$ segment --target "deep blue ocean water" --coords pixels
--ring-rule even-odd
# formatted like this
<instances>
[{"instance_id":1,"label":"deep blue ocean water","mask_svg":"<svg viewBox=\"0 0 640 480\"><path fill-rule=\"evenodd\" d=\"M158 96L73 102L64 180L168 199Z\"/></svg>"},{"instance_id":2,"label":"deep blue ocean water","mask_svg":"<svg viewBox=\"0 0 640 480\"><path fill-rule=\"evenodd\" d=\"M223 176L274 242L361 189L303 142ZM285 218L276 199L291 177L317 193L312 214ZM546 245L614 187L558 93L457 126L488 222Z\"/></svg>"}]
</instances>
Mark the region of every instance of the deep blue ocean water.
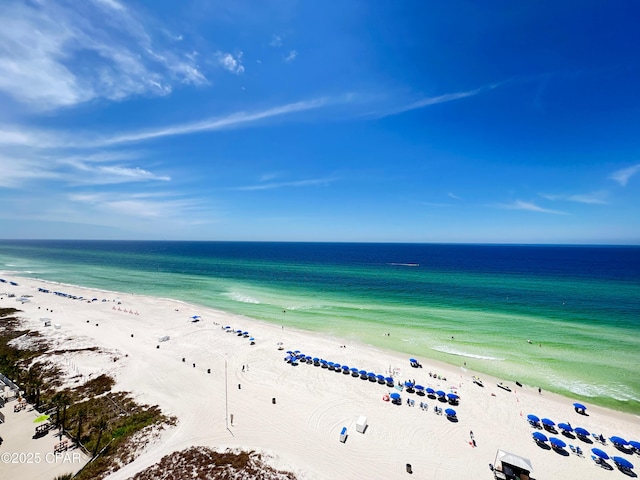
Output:
<instances>
[{"instance_id":1,"label":"deep blue ocean water","mask_svg":"<svg viewBox=\"0 0 640 480\"><path fill-rule=\"evenodd\" d=\"M640 352L640 247L616 246L554 246L310 243L73 241L0 241L0 270L14 274L117 291L173 298L274 322L361 341L426 359L434 358L460 366L465 361L470 368L620 410L640 413L640 380L637 371Z\"/></svg>"}]
</instances>

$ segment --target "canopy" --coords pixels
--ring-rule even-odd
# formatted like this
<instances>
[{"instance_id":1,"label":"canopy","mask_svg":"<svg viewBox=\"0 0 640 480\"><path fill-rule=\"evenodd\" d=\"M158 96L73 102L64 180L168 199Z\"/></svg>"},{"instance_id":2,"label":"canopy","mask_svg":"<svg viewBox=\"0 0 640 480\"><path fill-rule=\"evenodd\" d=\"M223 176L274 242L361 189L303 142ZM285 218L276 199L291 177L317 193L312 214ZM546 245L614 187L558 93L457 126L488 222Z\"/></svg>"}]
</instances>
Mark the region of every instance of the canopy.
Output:
<instances>
[{"instance_id":1,"label":"canopy","mask_svg":"<svg viewBox=\"0 0 640 480\"><path fill-rule=\"evenodd\" d=\"M430 394L434 394L435 392L435 390L433 388L429 387L427 387L426 390L427 393Z\"/></svg>"},{"instance_id":2,"label":"canopy","mask_svg":"<svg viewBox=\"0 0 640 480\"><path fill-rule=\"evenodd\" d=\"M446 398L453 399L457 399L460 397L456 394L452 393L448 393L446 396L448 397Z\"/></svg>"},{"instance_id":3,"label":"canopy","mask_svg":"<svg viewBox=\"0 0 640 480\"><path fill-rule=\"evenodd\" d=\"M399 393L395 392L390 394L390 398L394 400L397 400L401 398L401 395Z\"/></svg>"},{"instance_id":4,"label":"canopy","mask_svg":"<svg viewBox=\"0 0 640 480\"><path fill-rule=\"evenodd\" d=\"M548 441L547 437L542 433L538 431L537 431L533 433L532 436L535 440L540 442L544 442Z\"/></svg>"},{"instance_id":5,"label":"canopy","mask_svg":"<svg viewBox=\"0 0 640 480\"><path fill-rule=\"evenodd\" d=\"M414 385L414 383L410 381L405 381L404 384L404 386L408 388L412 388Z\"/></svg>"},{"instance_id":6,"label":"canopy","mask_svg":"<svg viewBox=\"0 0 640 480\"><path fill-rule=\"evenodd\" d=\"M49 419L49 415L41 415L36 418L35 418L33 422L36 423L40 423Z\"/></svg>"},{"instance_id":7,"label":"canopy","mask_svg":"<svg viewBox=\"0 0 640 480\"><path fill-rule=\"evenodd\" d=\"M580 403L575 403L572 405L576 408L574 409L585 410L587 409L587 407Z\"/></svg>"},{"instance_id":8,"label":"canopy","mask_svg":"<svg viewBox=\"0 0 640 480\"><path fill-rule=\"evenodd\" d=\"M424 386L420 385L415 385L415 389L419 391L423 391L424 390Z\"/></svg>"},{"instance_id":9,"label":"canopy","mask_svg":"<svg viewBox=\"0 0 640 480\"><path fill-rule=\"evenodd\" d=\"M347 365L343 365L342 368L342 370L346 372L350 370L348 366Z\"/></svg>"},{"instance_id":10,"label":"canopy","mask_svg":"<svg viewBox=\"0 0 640 480\"><path fill-rule=\"evenodd\" d=\"M554 426L555 424L556 423L547 418L544 418L541 420L542 424L549 426Z\"/></svg>"},{"instance_id":11,"label":"canopy","mask_svg":"<svg viewBox=\"0 0 640 480\"><path fill-rule=\"evenodd\" d=\"M560 439L553 437L552 436L549 440L552 445L553 446L559 448L564 448L566 447L566 443Z\"/></svg>"},{"instance_id":12,"label":"canopy","mask_svg":"<svg viewBox=\"0 0 640 480\"><path fill-rule=\"evenodd\" d=\"M354 372L359 372L358 368L353 367L349 369L351 370L349 371Z\"/></svg>"},{"instance_id":13,"label":"canopy","mask_svg":"<svg viewBox=\"0 0 640 480\"><path fill-rule=\"evenodd\" d=\"M617 466L628 469L633 469L634 467L632 463L624 458L617 456L612 457L612 459Z\"/></svg>"},{"instance_id":14,"label":"canopy","mask_svg":"<svg viewBox=\"0 0 640 480\"><path fill-rule=\"evenodd\" d=\"M610 441L615 444L619 445L624 446L628 445L628 442L624 439L622 437L616 436L612 436L611 438L610 436Z\"/></svg>"},{"instance_id":15,"label":"canopy","mask_svg":"<svg viewBox=\"0 0 640 480\"><path fill-rule=\"evenodd\" d=\"M574 431L578 436L589 437L590 435L589 431L581 427L577 427Z\"/></svg>"},{"instance_id":16,"label":"canopy","mask_svg":"<svg viewBox=\"0 0 640 480\"><path fill-rule=\"evenodd\" d=\"M413 358L411 358L408 360L412 363L417 363L417 360Z\"/></svg>"},{"instance_id":17,"label":"canopy","mask_svg":"<svg viewBox=\"0 0 640 480\"><path fill-rule=\"evenodd\" d=\"M573 428L567 423L559 423L557 426L561 429L568 432L572 432L573 430Z\"/></svg>"},{"instance_id":18,"label":"canopy","mask_svg":"<svg viewBox=\"0 0 640 480\"><path fill-rule=\"evenodd\" d=\"M533 414L530 414L526 417L531 421L537 423L540 421L539 417Z\"/></svg>"},{"instance_id":19,"label":"canopy","mask_svg":"<svg viewBox=\"0 0 640 480\"><path fill-rule=\"evenodd\" d=\"M604 451L598 448L592 448L591 450L594 454L595 455L602 459L606 460L610 458L609 457L608 454Z\"/></svg>"},{"instance_id":20,"label":"canopy","mask_svg":"<svg viewBox=\"0 0 640 480\"><path fill-rule=\"evenodd\" d=\"M500 450L498 450L496 456L496 462L499 461L504 464L514 466L527 471L532 472L533 468L530 460L526 458L513 454Z\"/></svg>"},{"instance_id":21,"label":"canopy","mask_svg":"<svg viewBox=\"0 0 640 480\"><path fill-rule=\"evenodd\" d=\"M445 396L445 392L441 390L439 390L435 392L439 397L443 397Z\"/></svg>"},{"instance_id":22,"label":"canopy","mask_svg":"<svg viewBox=\"0 0 640 480\"><path fill-rule=\"evenodd\" d=\"M456 411L454 409L449 408L445 409L446 416L455 417L456 415Z\"/></svg>"}]
</instances>

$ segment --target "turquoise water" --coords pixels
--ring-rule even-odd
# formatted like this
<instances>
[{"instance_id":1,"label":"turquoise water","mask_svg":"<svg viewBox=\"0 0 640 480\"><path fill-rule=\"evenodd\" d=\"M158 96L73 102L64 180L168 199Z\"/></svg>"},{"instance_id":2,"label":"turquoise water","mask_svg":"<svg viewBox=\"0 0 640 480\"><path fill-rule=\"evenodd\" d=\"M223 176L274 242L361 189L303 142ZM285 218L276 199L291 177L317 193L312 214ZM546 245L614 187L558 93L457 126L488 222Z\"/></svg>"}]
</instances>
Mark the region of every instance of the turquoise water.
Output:
<instances>
[{"instance_id":1,"label":"turquoise water","mask_svg":"<svg viewBox=\"0 0 640 480\"><path fill-rule=\"evenodd\" d=\"M640 380L636 370L640 354L640 247L625 247L343 244L172 242L0 241L0 269L14 274L110 290L173 298L277 323L352 339L426 359L432 358L473 369L623 411L640 413Z\"/></svg>"}]
</instances>

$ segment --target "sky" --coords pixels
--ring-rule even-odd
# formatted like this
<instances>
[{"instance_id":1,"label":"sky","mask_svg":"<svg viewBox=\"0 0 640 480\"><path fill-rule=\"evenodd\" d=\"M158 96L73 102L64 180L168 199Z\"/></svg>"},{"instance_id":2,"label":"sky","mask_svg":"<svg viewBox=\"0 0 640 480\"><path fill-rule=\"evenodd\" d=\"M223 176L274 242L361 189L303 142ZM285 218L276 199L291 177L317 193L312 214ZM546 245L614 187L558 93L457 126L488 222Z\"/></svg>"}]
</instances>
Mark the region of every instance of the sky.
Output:
<instances>
[{"instance_id":1,"label":"sky","mask_svg":"<svg viewBox=\"0 0 640 480\"><path fill-rule=\"evenodd\" d=\"M640 4L635 1L546 1L331 0L323 2L296 0L148 0L3 0L0 22L0 239L101 239L503 243L640 244L640 28Z\"/></svg>"}]
</instances>

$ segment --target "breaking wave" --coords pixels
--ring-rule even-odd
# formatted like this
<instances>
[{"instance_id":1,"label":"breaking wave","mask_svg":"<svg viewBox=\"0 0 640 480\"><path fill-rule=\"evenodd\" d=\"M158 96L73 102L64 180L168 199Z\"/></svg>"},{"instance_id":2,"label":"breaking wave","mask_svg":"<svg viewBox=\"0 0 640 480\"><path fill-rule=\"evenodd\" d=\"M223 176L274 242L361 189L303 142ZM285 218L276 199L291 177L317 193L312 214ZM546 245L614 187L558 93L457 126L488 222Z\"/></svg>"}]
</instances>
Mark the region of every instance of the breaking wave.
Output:
<instances>
[{"instance_id":1,"label":"breaking wave","mask_svg":"<svg viewBox=\"0 0 640 480\"><path fill-rule=\"evenodd\" d=\"M431 349L443 353L470 358L485 360L496 361L500 361L504 360L503 358L481 355L474 354L466 352L459 351L447 346L436 346Z\"/></svg>"}]
</instances>

